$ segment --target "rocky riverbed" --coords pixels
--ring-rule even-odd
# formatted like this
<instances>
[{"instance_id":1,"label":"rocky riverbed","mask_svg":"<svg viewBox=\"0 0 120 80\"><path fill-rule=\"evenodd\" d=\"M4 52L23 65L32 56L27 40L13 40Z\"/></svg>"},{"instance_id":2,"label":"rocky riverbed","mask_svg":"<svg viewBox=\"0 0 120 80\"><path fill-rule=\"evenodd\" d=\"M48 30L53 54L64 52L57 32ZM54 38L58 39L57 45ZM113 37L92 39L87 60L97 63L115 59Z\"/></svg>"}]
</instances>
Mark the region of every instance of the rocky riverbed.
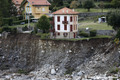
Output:
<instances>
[{"instance_id":1,"label":"rocky riverbed","mask_svg":"<svg viewBox=\"0 0 120 80\"><path fill-rule=\"evenodd\" d=\"M114 76L114 79L119 79L120 63L120 54L119 45L114 43L113 40L109 39L96 39L86 40L76 41L56 40L42 40L34 35L26 34L19 34L15 35L11 35L7 38L6 39L2 38L0 38L0 80L112 80Z\"/></svg>"}]
</instances>

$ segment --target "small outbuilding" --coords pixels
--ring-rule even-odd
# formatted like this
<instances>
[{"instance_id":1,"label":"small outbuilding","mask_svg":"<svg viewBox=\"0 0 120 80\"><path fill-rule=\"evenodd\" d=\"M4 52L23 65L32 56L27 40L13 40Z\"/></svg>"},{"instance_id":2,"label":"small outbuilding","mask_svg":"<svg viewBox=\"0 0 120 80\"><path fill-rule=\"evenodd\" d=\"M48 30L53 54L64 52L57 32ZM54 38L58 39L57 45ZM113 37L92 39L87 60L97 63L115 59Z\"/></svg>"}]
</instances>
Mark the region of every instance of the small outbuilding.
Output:
<instances>
[{"instance_id":1,"label":"small outbuilding","mask_svg":"<svg viewBox=\"0 0 120 80\"><path fill-rule=\"evenodd\" d=\"M98 23L106 22L106 17L100 17L102 18L98 18Z\"/></svg>"}]
</instances>

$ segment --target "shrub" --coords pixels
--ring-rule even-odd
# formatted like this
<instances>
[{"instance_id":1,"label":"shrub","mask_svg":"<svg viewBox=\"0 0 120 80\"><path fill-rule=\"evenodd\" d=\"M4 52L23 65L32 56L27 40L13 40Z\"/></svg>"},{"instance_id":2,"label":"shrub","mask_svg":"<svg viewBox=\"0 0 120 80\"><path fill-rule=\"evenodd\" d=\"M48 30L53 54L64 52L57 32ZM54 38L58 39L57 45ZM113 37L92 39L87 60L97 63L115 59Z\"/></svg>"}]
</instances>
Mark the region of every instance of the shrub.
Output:
<instances>
[{"instance_id":1,"label":"shrub","mask_svg":"<svg viewBox=\"0 0 120 80\"><path fill-rule=\"evenodd\" d=\"M71 75L74 70L75 72L75 69L70 67L68 67L65 73L66 74L70 74Z\"/></svg>"},{"instance_id":2,"label":"shrub","mask_svg":"<svg viewBox=\"0 0 120 80\"><path fill-rule=\"evenodd\" d=\"M85 31L80 31L79 35L83 37L89 37L89 34L84 32Z\"/></svg>"},{"instance_id":3,"label":"shrub","mask_svg":"<svg viewBox=\"0 0 120 80\"><path fill-rule=\"evenodd\" d=\"M21 20L17 21L14 21L13 24L16 25L21 25L19 24L23 22L28 23L28 20ZM30 21L31 21L31 20L30 19Z\"/></svg>"},{"instance_id":4,"label":"shrub","mask_svg":"<svg viewBox=\"0 0 120 80\"><path fill-rule=\"evenodd\" d=\"M96 36L97 32L96 30L91 30L90 33L90 37L92 37Z\"/></svg>"},{"instance_id":5,"label":"shrub","mask_svg":"<svg viewBox=\"0 0 120 80\"><path fill-rule=\"evenodd\" d=\"M17 28L12 28L5 26L7 27L3 27L2 29L2 33L4 31L9 32L13 34L17 33Z\"/></svg>"},{"instance_id":6,"label":"shrub","mask_svg":"<svg viewBox=\"0 0 120 80\"><path fill-rule=\"evenodd\" d=\"M2 28L0 28L0 33L2 33Z\"/></svg>"},{"instance_id":7,"label":"shrub","mask_svg":"<svg viewBox=\"0 0 120 80\"><path fill-rule=\"evenodd\" d=\"M117 67L115 70L114 68L111 72L110 70L110 73L117 74L119 70Z\"/></svg>"},{"instance_id":8,"label":"shrub","mask_svg":"<svg viewBox=\"0 0 120 80\"><path fill-rule=\"evenodd\" d=\"M3 31L10 32L11 32L11 28L10 28L7 26L6 26L2 28L2 33Z\"/></svg>"},{"instance_id":9,"label":"shrub","mask_svg":"<svg viewBox=\"0 0 120 80\"><path fill-rule=\"evenodd\" d=\"M18 71L19 74L23 74L27 75L29 73L27 71L20 69Z\"/></svg>"},{"instance_id":10,"label":"shrub","mask_svg":"<svg viewBox=\"0 0 120 80\"><path fill-rule=\"evenodd\" d=\"M104 4L104 8L113 8L113 5L111 4Z\"/></svg>"},{"instance_id":11,"label":"shrub","mask_svg":"<svg viewBox=\"0 0 120 80\"><path fill-rule=\"evenodd\" d=\"M3 18L3 25L10 25L10 27L13 23L13 19L11 18Z\"/></svg>"},{"instance_id":12,"label":"shrub","mask_svg":"<svg viewBox=\"0 0 120 80\"><path fill-rule=\"evenodd\" d=\"M36 34L38 36L42 39L49 39L50 38L50 34L48 33L40 33Z\"/></svg>"},{"instance_id":13,"label":"shrub","mask_svg":"<svg viewBox=\"0 0 120 80\"><path fill-rule=\"evenodd\" d=\"M120 39L120 29L119 29L116 35L117 36L115 37Z\"/></svg>"},{"instance_id":14,"label":"shrub","mask_svg":"<svg viewBox=\"0 0 120 80\"><path fill-rule=\"evenodd\" d=\"M16 34L17 32L17 28L11 28L11 32L12 34Z\"/></svg>"},{"instance_id":15,"label":"shrub","mask_svg":"<svg viewBox=\"0 0 120 80\"><path fill-rule=\"evenodd\" d=\"M28 27L26 26L22 28L23 31L27 31L28 29Z\"/></svg>"}]
</instances>

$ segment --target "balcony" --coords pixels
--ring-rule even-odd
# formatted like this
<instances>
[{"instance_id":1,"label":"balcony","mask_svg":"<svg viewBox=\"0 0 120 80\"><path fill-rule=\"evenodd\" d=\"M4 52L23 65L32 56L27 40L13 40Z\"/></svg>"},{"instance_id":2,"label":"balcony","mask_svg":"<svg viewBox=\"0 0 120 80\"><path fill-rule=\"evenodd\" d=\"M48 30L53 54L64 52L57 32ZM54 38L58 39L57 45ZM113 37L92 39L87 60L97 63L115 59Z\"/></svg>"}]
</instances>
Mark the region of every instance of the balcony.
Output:
<instances>
[{"instance_id":1,"label":"balcony","mask_svg":"<svg viewBox=\"0 0 120 80\"><path fill-rule=\"evenodd\" d=\"M68 21L62 21L63 24L66 25L68 24Z\"/></svg>"}]
</instances>

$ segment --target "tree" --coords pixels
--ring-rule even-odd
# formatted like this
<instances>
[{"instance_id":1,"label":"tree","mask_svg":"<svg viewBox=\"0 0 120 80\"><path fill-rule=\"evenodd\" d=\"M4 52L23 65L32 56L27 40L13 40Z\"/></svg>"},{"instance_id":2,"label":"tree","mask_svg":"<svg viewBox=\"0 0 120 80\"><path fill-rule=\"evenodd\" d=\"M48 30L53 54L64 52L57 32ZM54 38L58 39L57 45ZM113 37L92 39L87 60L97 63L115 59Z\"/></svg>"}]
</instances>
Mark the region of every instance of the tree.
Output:
<instances>
[{"instance_id":1,"label":"tree","mask_svg":"<svg viewBox=\"0 0 120 80\"><path fill-rule=\"evenodd\" d=\"M9 4L9 12L10 16L16 16L17 14L17 7L16 9L14 2L13 4L12 0L8 0Z\"/></svg>"},{"instance_id":2,"label":"tree","mask_svg":"<svg viewBox=\"0 0 120 80\"><path fill-rule=\"evenodd\" d=\"M114 7L116 8L120 8L120 0L112 0L112 2L111 2Z\"/></svg>"},{"instance_id":3,"label":"tree","mask_svg":"<svg viewBox=\"0 0 120 80\"><path fill-rule=\"evenodd\" d=\"M77 8L79 6L79 2L74 0L74 1L71 2L70 7L71 8Z\"/></svg>"},{"instance_id":4,"label":"tree","mask_svg":"<svg viewBox=\"0 0 120 80\"><path fill-rule=\"evenodd\" d=\"M91 0L87 0L83 3L83 6L86 10L87 8L89 13L91 7L92 9L95 5L93 1Z\"/></svg>"},{"instance_id":5,"label":"tree","mask_svg":"<svg viewBox=\"0 0 120 80\"><path fill-rule=\"evenodd\" d=\"M48 18L47 19L46 15L45 15L41 16L41 17L38 22L37 24L37 28L40 28L38 29L43 30L43 33L47 33L50 27L50 22Z\"/></svg>"},{"instance_id":6,"label":"tree","mask_svg":"<svg viewBox=\"0 0 120 80\"><path fill-rule=\"evenodd\" d=\"M113 27L113 29L117 31L120 29L120 10L114 10L116 11L112 11L108 12L107 17L106 17L108 25L114 26Z\"/></svg>"}]
</instances>

